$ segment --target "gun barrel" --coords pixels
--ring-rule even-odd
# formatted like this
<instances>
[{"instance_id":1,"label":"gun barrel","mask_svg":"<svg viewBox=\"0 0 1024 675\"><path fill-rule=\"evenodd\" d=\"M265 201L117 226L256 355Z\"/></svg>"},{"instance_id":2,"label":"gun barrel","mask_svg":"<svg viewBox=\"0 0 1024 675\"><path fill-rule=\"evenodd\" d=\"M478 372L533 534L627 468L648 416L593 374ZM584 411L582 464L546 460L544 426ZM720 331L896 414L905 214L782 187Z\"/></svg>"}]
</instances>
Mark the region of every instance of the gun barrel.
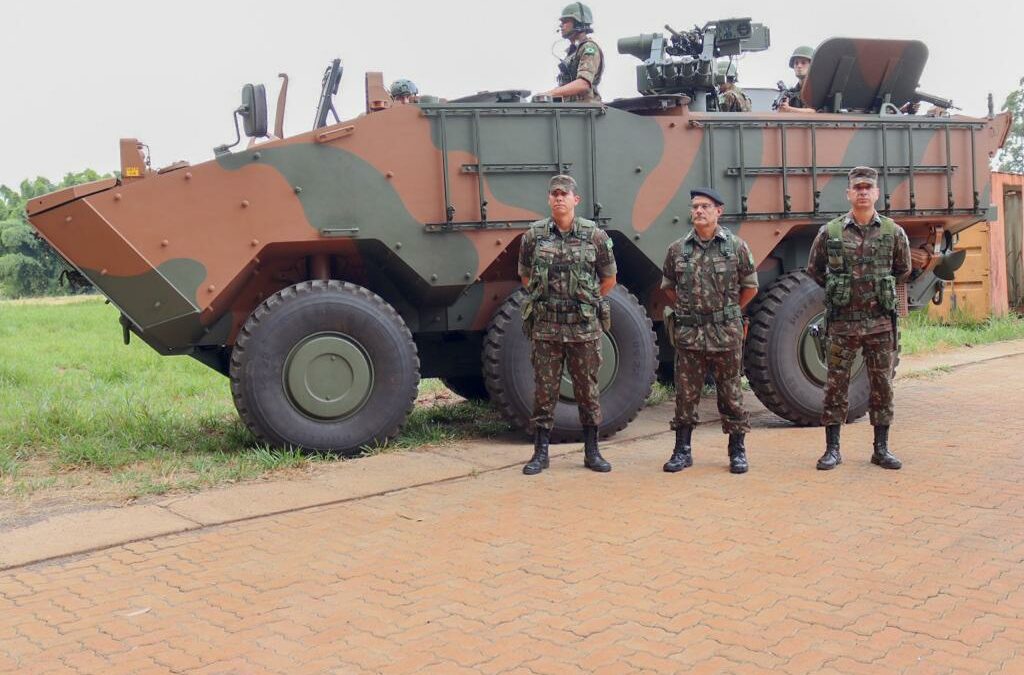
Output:
<instances>
[{"instance_id":1,"label":"gun barrel","mask_svg":"<svg viewBox=\"0 0 1024 675\"><path fill-rule=\"evenodd\" d=\"M923 101L942 108L950 108L954 107L952 100L944 98L918 90L914 94L915 100Z\"/></svg>"}]
</instances>

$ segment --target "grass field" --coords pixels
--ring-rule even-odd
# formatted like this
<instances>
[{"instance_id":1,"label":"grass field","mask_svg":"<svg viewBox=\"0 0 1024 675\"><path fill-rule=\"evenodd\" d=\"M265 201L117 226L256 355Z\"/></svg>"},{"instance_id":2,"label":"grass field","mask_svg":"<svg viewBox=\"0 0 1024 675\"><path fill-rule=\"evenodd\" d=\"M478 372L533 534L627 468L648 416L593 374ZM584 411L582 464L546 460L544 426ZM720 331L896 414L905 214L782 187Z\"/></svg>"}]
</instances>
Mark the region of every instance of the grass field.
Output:
<instances>
[{"instance_id":1,"label":"grass field","mask_svg":"<svg viewBox=\"0 0 1024 675\"><path fill-rule=\"evenodd\" d=\"M129 346L123 346L117 311L97 297L64 300L0 302L0 497L17 498L45 493L88 492L104 499L125 499L255 478L273 472L310 470L316 463L341 459L260 447L235 414L227 379L188 357L161 357L136 337ZM372 448L368 452L446 443L468 437L486 437L509 432L509 427L489 406L453 398L437 380L425 380L421 385L422 400L400 436L384 448Z\"/></svg>"},{"instance_id":2,"label":"grass field","mask_svg":"<svg viewBox=\"0 0 1024 675\"><path fill-rule=\"evenodd\" d=\"M138 339L124 347L116 310L95 296L76 299L0 302L0 498L11 500L71 496L77 499L128 500L145 495L200 488L273 474L309 472L319 463L342 460L259 446L239 420L232 403L227 379L187 357L161 357ZM421 401L400 436L384 447L370 448L367 453L453 442L465 438L487 438L512 431L491 407L455 398L435 379L421 383ZM916 315L903 322L903 354L1024 337L1024 320L1018 317L944 327ZM657 385L649 404L671 400L672 389Z\"/></svg>"}]
</instances>

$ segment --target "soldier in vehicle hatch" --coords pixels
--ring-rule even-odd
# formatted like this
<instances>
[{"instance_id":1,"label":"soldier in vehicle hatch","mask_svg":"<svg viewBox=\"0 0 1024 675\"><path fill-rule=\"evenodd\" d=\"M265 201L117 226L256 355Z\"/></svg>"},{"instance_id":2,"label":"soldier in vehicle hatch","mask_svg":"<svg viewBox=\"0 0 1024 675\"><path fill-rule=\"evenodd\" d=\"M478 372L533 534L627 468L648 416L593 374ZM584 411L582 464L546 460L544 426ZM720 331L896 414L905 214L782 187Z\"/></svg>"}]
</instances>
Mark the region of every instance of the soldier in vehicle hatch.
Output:
<instances>
[{"instance_id":1,"label":"soldier in vehicle hatch","mask_svg":"<svg viewBox=\"0 0 1024 675\"><path fill-rule=\"evenodd\" d=\"M815 113L815 109L807 106L800 96L801 91L811 66L815 50L809 46L800 46L795 49L789 60L789 67L793 69L797 79L796 85L788 90L780 103L778 110L782 112Z\"/></svg>"},{"instance_id":2,"label":"soldier in vehicle hatch","mask_svg":"<svg viewBox=\"0 0 1024 675\"><path fill-rule=\"evenodd\" d=\"M736 84L738 79L736 64L732 61L719 61L718 66L718 74L724 78L718 89L719 94L718 98L719 112L751 112L751 100Z\"/></svg>"},{"instance_id":3,"label":"soldier in vehicle hatch","mask_svg":"<svg viewBox=\"0 0 1024 675\"><path fill-rule=\"evenodd\" d=\"M563 101L600 102L601 98L597 88L601 80L604 68L602 51L591 36L593 19L590 7L580 2L574 2L564 8L560 17L560 30L562 37L570 41L565 57L559 64L558 87L542 93L541 95L561 97Z\"/></svg>"},{"instance_id":4,"label":"soldier in vehicle hatch","mask_svg":"<svg viewBox=\"0 0 1024 675\"><path fill-rule=\"evenodd\" d=\"M400 79L395 81L390 85L389 92L395 104L405 104L417 101L418 89L414 83L407 79Z\"/></svg>"},{"instance_id":5,"label":"soldier in vehicle hatch","mask_svg":"<svg viewBox=\"0 0 1024 675\"><path fill-rule=\"evenodd\" d=\"M818 470L832 470L842 462L840 451L840 429L848 414L848 390L852 366L858 350L862 350L870 384L869 415L874 431L872 463L886 469L900 469L901 463L888 448L888 433L893 417L893 386L897 301L896 286L909 276L911 265L909 242L905 231L891 219L876 212L875 204L879 197L876 169L856 166L849 173L848 199L852 206L850 211L822 226L812 246L806 272L825 290L828 347L827 362L828 368L822 422L826 429L826 450L817 463Z\"/></svg>"},{"instance_id":6,"label":"soldier in vehicle hatch","mask_svg":"<svg viewBox=\"0 0 1024 675\"><path fill-rule=\"evenodd\" d=\"M598 472L609 472L612 466L599 454L598 427L602 420L599 400L598 373L601 363L601 339L603 331L610 329L610 305L602 298L615 287L617 270L610 237L592 221L576 216L575 209L580 200L575 180L571 176L559 175L550 179L548 199L551 216L533 223L522 237L517 273L530 294L523 306L524 329L532 342L532 360L535 376L535 401L531 422L535 430L534 454L523 468L524 475L538 474L549 465L548 448L564 363L568 367L584 433L584 466Z\"/></svg>"},{"instance_id":7,"label":"soldier in vehicle hatch","mask_svg":"<svg viewBox=\"0 0 1024 675\"><path fill-rule=\"evenodd\" d=\"M743 409L741 384L742 354L745 326L742 309L757 293L758 281L752 252L746 242L717 224L725 204L718 192L710 188L691 189L691 220L694 226L688 234L670 245L665 259L661 285L672 304L666 310L666 331L675 349L675 414L670 426L675 430L675 445L670 459L663 467L664 471L674 473L692 465L691 440L693 427L698 423L697 406L709 367L717 384L718 408L721 415L723 432L729 434L728 449L730 472L739 474L748 471L744 436L750 429L748 413Z\"/></svg>"}]
</instances>

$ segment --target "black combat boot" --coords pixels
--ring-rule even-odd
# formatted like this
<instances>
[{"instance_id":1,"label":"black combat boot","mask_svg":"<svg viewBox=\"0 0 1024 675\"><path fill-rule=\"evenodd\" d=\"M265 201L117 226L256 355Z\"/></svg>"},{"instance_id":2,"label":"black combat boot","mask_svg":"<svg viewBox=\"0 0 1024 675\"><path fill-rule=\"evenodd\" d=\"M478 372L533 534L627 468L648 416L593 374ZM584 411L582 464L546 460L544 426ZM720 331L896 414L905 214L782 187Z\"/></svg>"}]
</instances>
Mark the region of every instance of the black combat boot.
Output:
<instances>
[{"instance_id":1,"label":"black combat boot","mask_svg":"<svg viewBox=\"0 0 1024 675\"><path fill-rule=\"evenodd\" d=\"M746 473L748 470L748 464L746 456L744 443L745 433L738 432L729 434L728 452L730 463L730 472L736 474Z\"/></svg>"},{"instance_id":2,"label":"black combat boot","mask_svg":"<svg viewBox=\"0 0 1024 675\"><path fill-rule=\"evenodd\" d=\"M826 425L826 448L824 453L817 462L817 470L830 470L842 463L840 451L840 425L836 424Z\"/></svg>"},{"instance_id":3,"label":"black combat boot","mask_svg":"<svg viewBox=\"0 0 1024 675\"><path fill-rule=\"evenodd\" d=\"M874 426L874 439L873 446L874 450L871 459L871 463L886 469L899 470L902 465L901 461L891 453L888 447L888 439L889 425Z\"/></svg>"},{"instance_id":4,"label":"black combat boot","mask_svg":"<svg viewBox=\"0 0 1024 675\"><path fill-rule=\"evenodd\" d=\"M664 472L677 472L692 465L691 443L692 427L686 426L675 429L675 445L670 460L663 465Z\"/></svg>"},{"instance_id":5,"label":"black combat boot","mask_svg":"<svg viewBox=\"0 0 1024 675\"><path fill-rule=\"evenodd\" d=\"M601 456L598 445L598 430L597 426L584 426L584 466L596 472L607 472L611 471L611 465Z\"/></svg>"},{"instance_id":6,"label":"black combat boot","mask_svg":"<svg viewBox=\"0 0 1024 675\"><path fill-rule=\"evenodd\" d=\"M534 475L549 467L549 448L550 430L546 429L537 428L535 432L535 442L533 455L529 462L523 466L522 472L527 475Z\"/></svg>"}]
</instances>

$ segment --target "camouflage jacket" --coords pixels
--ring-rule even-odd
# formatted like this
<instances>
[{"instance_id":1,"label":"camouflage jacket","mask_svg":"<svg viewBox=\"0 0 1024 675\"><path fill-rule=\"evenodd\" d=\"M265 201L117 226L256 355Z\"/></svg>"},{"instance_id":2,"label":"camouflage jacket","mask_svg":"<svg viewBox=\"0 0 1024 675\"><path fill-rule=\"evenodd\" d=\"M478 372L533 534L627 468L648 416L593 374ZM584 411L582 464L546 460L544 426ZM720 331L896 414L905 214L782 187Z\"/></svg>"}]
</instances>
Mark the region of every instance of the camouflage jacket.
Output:
<instances>
[{"instance_id":1,"label":"camouflage jacket","mask_svg":"<svg viewBox=\"0 0 1024 675\"><path fill-rule=\"evenodd\" d=\"M519 277L528 277L534 313L532 339L568 342L581 342L599 338L602 334L596 304L600 299L598 290L600 280L617 275L617 270L609 235L590 221L577 216L570 231L562 233L551 218L535 221L522 237L518 265ZM576 267L583 272L584 279L572 282L572 267ZM535 273L538 268L548 268L546 280L539 279Z\"/></svg>"},{"instance_id":2,"label":"camouflage jacket","mask_svg":"<svg viewBox=\"0 0 1024 675\"><path fill-rule=\"evenodd\" d=\"M856 223L851 212L842 217L842 237L846 256L854 263L848 267L852 278L851 300L843 309L843 313L860 313L868 316L853 320L843 319L842 315L829 319L828 333L838 335L866 335L891 331L891 315L880 307L873 282L870 278L873 258L881 239L881 220L877 211L869 223L863 226ZM806 271L820 286L825 287L829 273L827 245L828 235L827 225L821 227L812 245ZM903 283L909 275L911 268L909 241L903 228L896 225L892 252L891 273L897 283Z\"/></svg>"},{"instance_id":3,"label":"camouflage jacket","mask_svg":"<svg viewBox=\"0 0 1024 675\"><path fill-rule=\"evenodd\" d=\"M747 243L724 228L718 226L711 240L703 242L694 230L669 246L663 267L662 288L673 288L677 296L673 309L675 316L675 348L705 351L728 351L742 347L743 325L739 307L739 292L742 287L757 288L758 283L753 255Z\"/></svg>"},{"instance_id":4,"label":"camouflage jacket","mask_svg":"<svg viewBox=\"0 0 1024 675\"><path fill-rule=\"evenodd\" d=\"M801 97L803 82L799 80L794 86L786 91L786 97L788 98L790 106L796 108L803 108L810 107Z\"/></svg>"},{"instance_id":5,"label":"camouflage jacket","mask_svg":"<svg viewBox=\"0 0 1024 675\"><path fill-rule=\"evenodd\" d=\"M748 96L738 87L734 86L722 92L719 96L719 110L722 112L751 112L751 102Z\"/></svg>"},{"instance_id":6,"label":"camouflage jacket","mask_svg":"<svg viewBox=\"0 0 1024 675\"><path fill-rule=\"evenodd\" d=\"M599 102L601 98L597 88L602 78L603 70L603 52L594 40L588 37L581 42L571 44L567 50L567 54L561 63L558 84L563 86L578 79L585 79L590 85L590 91L580 95L565 97L564 101Z\"/></svg>"}]
</instances>

